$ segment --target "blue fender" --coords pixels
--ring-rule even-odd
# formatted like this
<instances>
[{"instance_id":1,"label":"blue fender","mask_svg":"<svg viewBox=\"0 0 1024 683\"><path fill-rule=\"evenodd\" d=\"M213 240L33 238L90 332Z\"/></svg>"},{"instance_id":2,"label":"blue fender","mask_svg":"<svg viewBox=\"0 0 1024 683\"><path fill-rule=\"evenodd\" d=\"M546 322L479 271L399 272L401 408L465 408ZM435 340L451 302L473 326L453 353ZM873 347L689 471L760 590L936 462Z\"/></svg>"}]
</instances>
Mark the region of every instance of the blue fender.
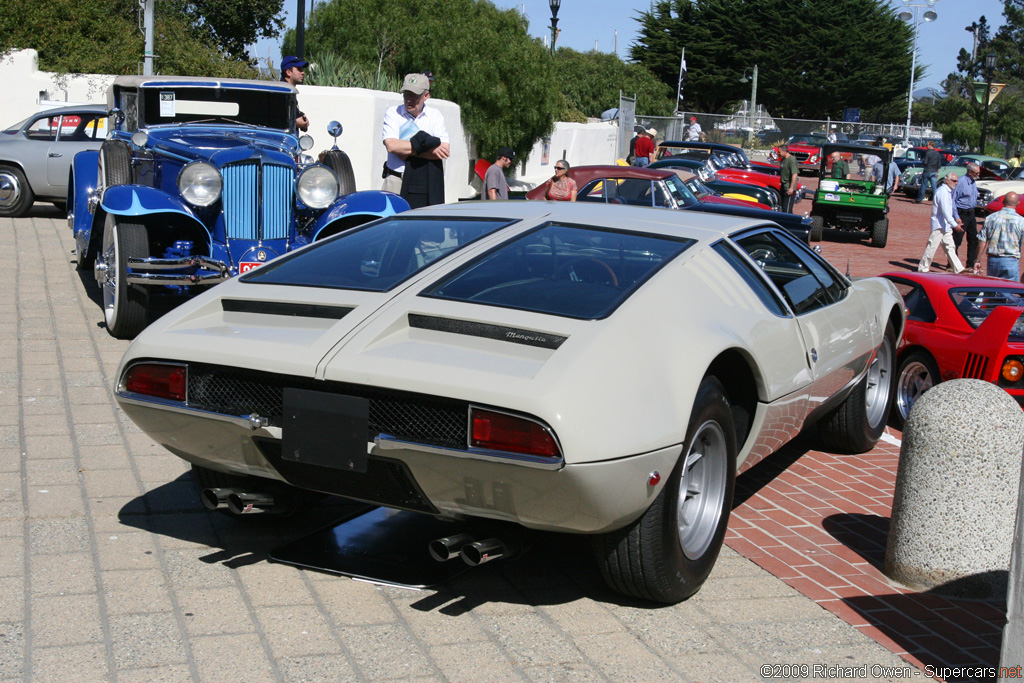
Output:
<instances>
[{"instance_id":1,"label":"blue fender","mask_svg":"<svg viewBox=\"0 0 1024 683\"><path fill-rule=\"evenodd\" d=\"M69 193L73 191L73 196L68 196L68 210L71 217L70 224L78 249L87 249L91 235L94 217L89 211L88 206L89 198L97 187L98 175L98 164L99 152L95 150L78 152L73 159L71 174L72 182L69 186Z\"/></svg>"},{"instance_id":2,"label":"blue fender","mask_svg":"<svg viewBox=\"0 0 1024 683\"><path fill-rule=\"evenodd\" d=\"M360 215L376 218L391 216L409 210L410 206L405 199L396 194L388 192L371 190L352 193L339 198L327 211L318 218L313 227L312 234L316 240L322 231L336 221L343 218Z\"/></svg>"},{"instance_id":3,"label":"blue fender","mask_svg":"<svg viewBox=\"0 0 1024 683\"><path fill-rule=\"evenodd\" d=\"M121 185L112 187L106 189L100 205L109 214L128 216L144 216L152 214L171 213L183 214L201 224L191 209L181 200L168 194L161 190L141 185Z\"/></svg>"}]
</instances>

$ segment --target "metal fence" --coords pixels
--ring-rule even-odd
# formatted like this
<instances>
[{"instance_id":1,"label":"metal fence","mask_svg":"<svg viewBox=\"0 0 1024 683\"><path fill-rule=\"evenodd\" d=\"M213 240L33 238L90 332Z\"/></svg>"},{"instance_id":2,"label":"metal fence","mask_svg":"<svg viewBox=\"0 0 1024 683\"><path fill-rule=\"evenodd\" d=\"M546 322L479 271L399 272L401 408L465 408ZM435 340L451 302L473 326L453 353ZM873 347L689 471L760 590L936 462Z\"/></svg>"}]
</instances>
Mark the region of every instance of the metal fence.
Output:
<instances>
[{"instance_id":1,"label":"metal fence","mask_svg":"<svg viewBox=\"0 0 1024 683\"><path fill-rule=\"evenodd\" d=\"M700 112L682 112L674 117L660 117L635 115L635 125L657 129L657 141L670 140L685 140L691 117L696 117L708 141L730 143L753 149L771 148L796 134L825 133L835 131L842 142L844 135L851 142L861 137L862 141L871 141L880 136L893 140L906 138L906 126L900 124L856 123L828 120L810 120L775 117L759 117L755 122L742 114L711 114ZM910 137L939 137L926 128L911 126ZM627 146L634 126L620 120L620 138L624 138Z\"/></svg>"}]
</instances>

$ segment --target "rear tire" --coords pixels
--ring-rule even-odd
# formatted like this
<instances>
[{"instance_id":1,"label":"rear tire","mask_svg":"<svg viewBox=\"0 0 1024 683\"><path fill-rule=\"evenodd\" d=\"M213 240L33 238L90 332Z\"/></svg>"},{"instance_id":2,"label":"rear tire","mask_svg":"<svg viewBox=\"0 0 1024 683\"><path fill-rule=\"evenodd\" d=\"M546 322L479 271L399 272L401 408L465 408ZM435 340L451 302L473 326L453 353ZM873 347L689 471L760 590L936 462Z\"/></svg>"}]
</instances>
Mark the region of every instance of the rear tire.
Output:
<instances>
[{"instance_id":1,"label":"rear tire","mask_svg":"<svg viewBox=\"0 0 1024 683\"><path fill-rule=\"evenodd\" d=\"M350 194L356 191L356 185L351 161L346 153L340 150L333 149L324 153L323 163L334 171L338 178L339 182L339 196Z\"/></svg>"},{"instance_id":2,"label":"rear tire","mask_svg":"<svg viewBox=\"0 0 1024 683\"><path fill-rule=\"evenodd\" d=\"M34 194L24 174L18 167L10 165L0 165L0 217L17 217L25 215L33 205L35 198Z\"/></svg>"},{"instance_id":3,"label":"rear tire","mask_svg":"<svg viewBox=\"0 0 1024 683\"><path fill-rule=\"evenodd\" d=\"M887 323L883 339L867 372L839 407L823 418L819 425L819 433L827 451L837 453L863 453L872 449L884 431L895 384L894 362L895 358L895 333L891 324Z\"/></svg>"},{"instance_id":4,"label":"rear tire","mask_svg":"<svg viewBox=\"0 0 1024 683\"><path fill-rule=\"evenodd\" d=\"M707 376L700 385L689 422L683 453L662 490L648 509L639 519L624 528L594 537L593 546L602 575L611 588L620 593L648 600L671 604L684 600L698 591L712 570L722 545L731 509L735 483L737 450L735 429L729 400L721 383L715 377Z\"/></svg>"},{"instance_id":5,"label":"rear tire","mask_svg":"<svg viewBox=\"0 0 1024 683\"><path fill-rule=\"evenodd\" d=\"M889 223L887 218L883 218L873 222L871 233L871 246L878 248L885 248L887 241L888 227Z\"/></svg>"},{"instance_id":6,"label":"rear tire","mask_svg":"<svg viewBox=\"0 0 1024 683\"><path fill-rule=\"evenodd\" d=\"M823 240L824 220L824 216L813 214L809 217L811 218L810 237L810 241L815 242L819 242Z\"/></svg>"},{"instance_id":7,"label":"rear tire","mask_svg":"<svg viewBox=\"0 0 1024 683\"><path fill-rule=\"evenodd\" d=\"M930 354L922 350L917 350L907 354L900 360L896 374L895 389L890 421L895 428L902 430L913 405L925 392L941 381L938 368Z\"/></svg>"}]
</instances>

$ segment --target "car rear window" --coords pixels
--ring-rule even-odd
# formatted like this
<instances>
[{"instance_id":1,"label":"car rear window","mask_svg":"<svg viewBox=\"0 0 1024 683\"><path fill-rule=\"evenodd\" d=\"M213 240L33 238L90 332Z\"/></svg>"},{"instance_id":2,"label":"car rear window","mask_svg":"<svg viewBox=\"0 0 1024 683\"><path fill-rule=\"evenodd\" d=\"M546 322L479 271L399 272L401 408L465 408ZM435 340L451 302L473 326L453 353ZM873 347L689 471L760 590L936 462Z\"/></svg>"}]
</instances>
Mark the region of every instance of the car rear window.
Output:
<instances>
[{"instance_id":1,"label":"car rear window","mask_svg":"<svg viewBox=\"0 0 1024 683\"><path fill-rule=\"evenodd\" d=\"M276 259L240 277L240 281L257 284L290 285L375 291L389 291L425 268L481 238L514 222L508 219L407 218L396 216L345 232L290 255Z\"/></svg>"},{"instance_id":2,"label":"car rear window","mask_svg":"<svg viewBox=\"0 0 1024 683\"><path fill-rule=\"evenodd\" d=\"M990 313L1000 306L1024 306L1024 288L994 287L959 288L950 290L949 294L951 299L964 319L975 329L983 323ZM1013 330L1014 336L1020 336L1020 322Z\"/></svg>"},{"instance_id":3,"label":"car rear window","mask_svg":"<svg viewBox=\"0 0 1024 683\"><path fill-rule=\"evenodd\" d=\"M659 269L693 244L693 240L560 224L548 224L525 234L494 249L423 292L423 296L491 305L580 319L600 319L608 316Z\"/></svg>"}]
</instances>

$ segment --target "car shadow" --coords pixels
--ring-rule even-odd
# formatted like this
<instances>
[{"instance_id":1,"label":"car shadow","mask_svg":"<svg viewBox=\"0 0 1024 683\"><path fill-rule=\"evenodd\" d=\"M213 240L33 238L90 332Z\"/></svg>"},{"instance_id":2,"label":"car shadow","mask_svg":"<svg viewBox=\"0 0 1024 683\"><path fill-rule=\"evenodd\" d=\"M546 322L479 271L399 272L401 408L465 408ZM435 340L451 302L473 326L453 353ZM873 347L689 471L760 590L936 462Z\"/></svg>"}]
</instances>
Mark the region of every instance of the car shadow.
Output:
<instances>
[{"instance_id":1,"label":"car shadow","mask_svg":"<svg viewBox=\"0 0 1024 683\"><path fill-rule=\"evenodd\" d=\"M118 519L124 525L189 543L207 546L210 550L197 559L203 562L235 568L274 560L275 551L316 536L375 507L331 496L313 506L289 516L258 515L231 517L207 510L202 504L190 471L134 499L121 508ZM422 598L411 605L414 609L426 611L436 610L448 616L462 615L481 605L498 602L525 605L566 604L584 598L610 604L654 610L664 605L632 599L614 592L606 585L594 560L589 536L543 532L523 532L520 540L511 545L513 557L471 568L440 585L424 590ZM409 549L413 562L429 561L428 545L437 535L423 538ZM383 560L394 561L387 551ZM314 557L319 550L312 548L309 552ZM305 568L317 570L315 566L300 564ZM320 569L332 575L339 572Z\"/></svg>"},{"instance_id":2,"label":"car shadow","mask_svg":"<svg viewBox=\"0 0 1024 683\"><path fill-rule=\"evenodd\" d=\"M817 443L817 430L813 427L788 443L780 449L749 468L737 477L733 505L733 510L741 506L757 494L798 460L802 456L809 451L818 449L821 445Z\"/></svg>"},{"instance_id":3,"label":"car shadow","mask_svg":"<svg viewBox=\"0 0 1024 683\"><path fill-rule=\"evenodd\" d=\"M66 219L67 215L66 211L57 207L51 203L40 200L35 202L31 208L25 213L23 217L31 217L53 219Z\"/></svg>"}]
</instances>

